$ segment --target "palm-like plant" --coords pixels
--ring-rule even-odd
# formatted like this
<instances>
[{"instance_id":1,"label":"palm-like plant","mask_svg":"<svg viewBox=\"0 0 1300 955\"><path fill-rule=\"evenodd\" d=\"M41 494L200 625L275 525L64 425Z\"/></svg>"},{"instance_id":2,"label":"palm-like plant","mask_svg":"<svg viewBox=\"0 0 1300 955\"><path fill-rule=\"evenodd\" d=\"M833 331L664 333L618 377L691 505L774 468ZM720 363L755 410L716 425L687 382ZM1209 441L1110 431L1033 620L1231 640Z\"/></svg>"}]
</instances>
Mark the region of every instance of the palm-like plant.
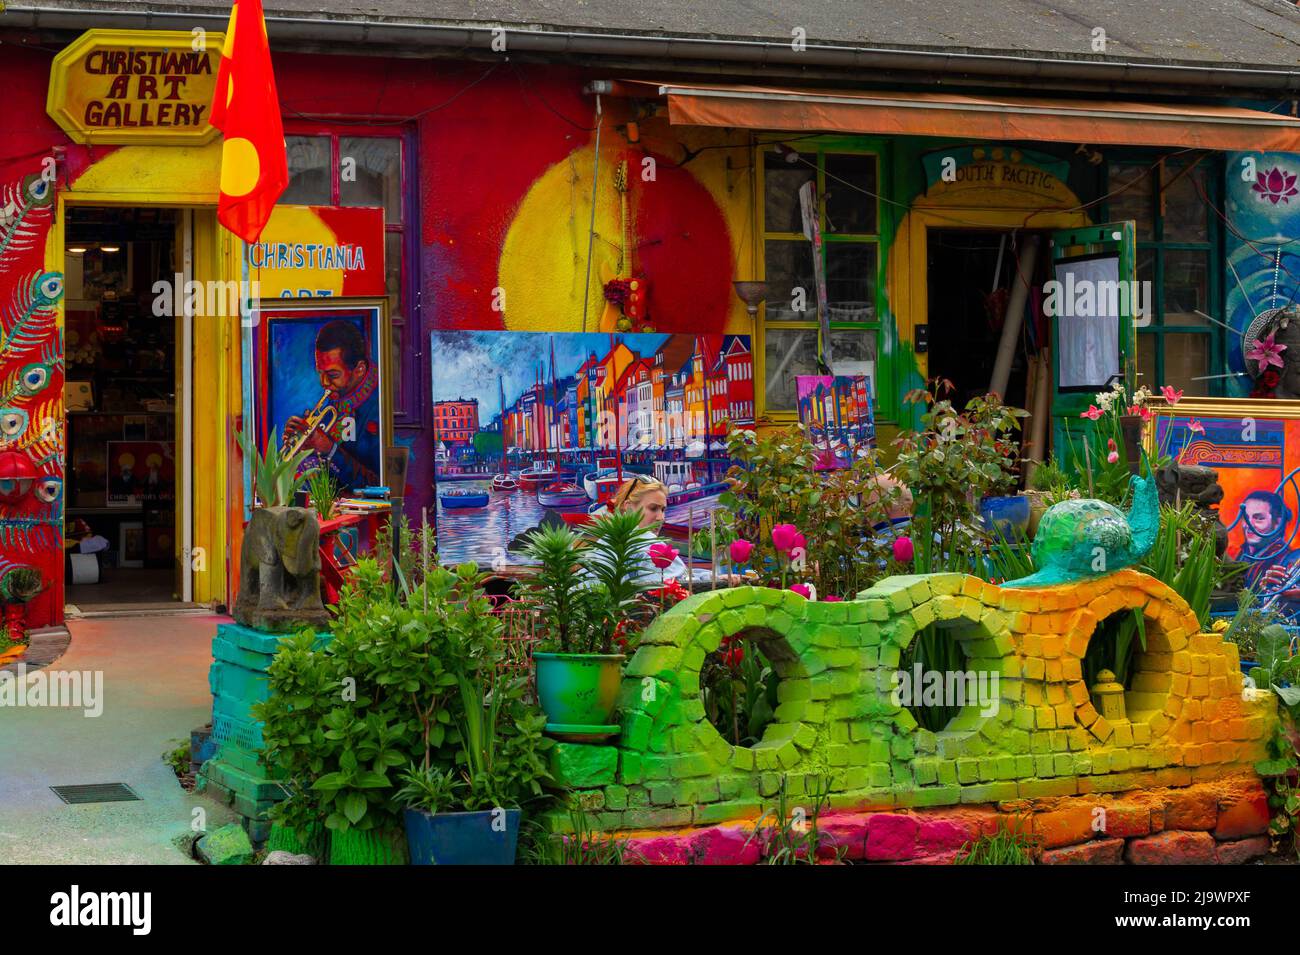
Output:
<instances>
[{"instance_id":1,"label":"palm-like plant","mask_svg":"<svg viewBox=\"0 0 1300 955\"><path fill-rule=\"evenodd\" d=\"M615 631L620 623L634 615L639 609L638 596L655 583L644 575L647 550L656 539L652 530L640 526L641 514L635 511L608 513L595 519L588 529L593 544L581 552L579 559L580 566L595 582L607 601L605 611L595 623L599 627L600 653L612 653Z\"/></svg>"},{"instance_id":2,"label":"palm-like plant","mask_svg":"<svg viewBox=\"0 0 1300 955\"><path fill-rule=\"evenodd\" d=\"M525 542L524 553L540 565L533 582L534 591L540 599L543 622L546 630L555 640L561 653L571 653L585 614L581 613L584 595L578 565L580 536L566 527L558 526L542 526L529 535Z\"/></svg>"},{"instance_id":3,"label":"palm-like plant","mask_svg":"<svg viewBox=\"0 0 1300 955\"><path fill-rule=\"evenodd\" d=\"M241 430L236 436L245 457L253 462L253 479L255 494L267 508L292 505L295 493L308 482L318 469L311 468L299 473L300 466L312 452L302 451L290 456L282 456L280 452L280 440L276 429L272 427L264 456L258 453L254 444L247 434Z\"/></svg>"}]
</instances>

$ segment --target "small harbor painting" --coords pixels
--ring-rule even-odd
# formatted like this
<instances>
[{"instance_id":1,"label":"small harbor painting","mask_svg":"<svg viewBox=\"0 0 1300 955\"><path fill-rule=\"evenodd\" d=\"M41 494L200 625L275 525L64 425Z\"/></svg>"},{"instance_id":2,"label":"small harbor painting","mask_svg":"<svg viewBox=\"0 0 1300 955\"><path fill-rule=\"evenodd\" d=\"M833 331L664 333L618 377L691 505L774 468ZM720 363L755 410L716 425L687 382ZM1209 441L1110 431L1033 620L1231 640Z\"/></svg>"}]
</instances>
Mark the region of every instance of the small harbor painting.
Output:
<instances>
[{"instance_id":1,"label":"small harbor painting","mask_svg":"<svg viewBox=\"0 0 1300 955\"><path fill-rule=\"evenodd\" d=\"M521 536L544 522L579 525L608 503L622 482L641 474L661 481L670 491L663 535L685 539L690 531L706 528L731 464L725 449L728 426L752 428L754 421L754 364L748 336L724 335L556 333L492 331L436 331L431 334L432 378L438 557L445 564L472 560L485 568L525 562L518 550Z\"/></svg>"},{"instance_id":2,"label":"small harbor painting","mask_svg":"<svg viewBox=\"0 0 1300 955\"><path fill-rule=\"evenodd\" d=\"M876 446L870 377L862 375L846 376L810 375L796 377L799 420L806 427L811 442L819 449L816 470L847 469L858 452Z\"/></svg>"}]
</instances>

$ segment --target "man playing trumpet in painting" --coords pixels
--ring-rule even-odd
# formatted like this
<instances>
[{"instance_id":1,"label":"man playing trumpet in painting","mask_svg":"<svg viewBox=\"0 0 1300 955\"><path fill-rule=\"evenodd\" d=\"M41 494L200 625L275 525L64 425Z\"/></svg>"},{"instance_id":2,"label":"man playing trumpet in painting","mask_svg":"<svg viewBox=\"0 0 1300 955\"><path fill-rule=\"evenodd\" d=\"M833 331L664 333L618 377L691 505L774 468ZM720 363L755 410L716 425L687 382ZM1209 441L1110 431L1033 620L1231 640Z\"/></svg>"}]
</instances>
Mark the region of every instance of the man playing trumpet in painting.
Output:
<instances>
[{"instance_id":1,"label":"man playing trumpet in painting","mask_svg":"<svg viewBox=\"0 0 1300 955\"><path fill-rule=\"evenodd\" d=\"M315 368L324 393L316 409L288 418L284 430L286 447L300 446L312 452L317 465L328 469L344 493L379 483L377 468L380 457L380 413L377 372L360 329L353 323L339 319L327 323L319 330L314 345Z\"/></svg>"}]
</instances>

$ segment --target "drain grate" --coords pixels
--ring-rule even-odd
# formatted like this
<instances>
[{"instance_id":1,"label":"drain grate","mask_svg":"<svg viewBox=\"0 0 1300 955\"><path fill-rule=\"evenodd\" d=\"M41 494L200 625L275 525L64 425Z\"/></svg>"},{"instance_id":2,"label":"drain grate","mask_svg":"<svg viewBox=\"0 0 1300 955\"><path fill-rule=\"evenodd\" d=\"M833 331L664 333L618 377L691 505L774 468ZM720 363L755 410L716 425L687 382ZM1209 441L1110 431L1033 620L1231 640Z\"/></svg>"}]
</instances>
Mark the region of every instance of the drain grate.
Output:
<instances>
[{"instance_id":1,"label":"drain grate","mask_svg":"<svg viewBox=\"0 0 1300 955\"><path fill-rule=\"evenodd\" d=\"M65 804L74 805L129 801L142 801L140 797L126 784L119 782L110 783L52 786L51 790L63 800Z\"/></svg>"}]
</instances>

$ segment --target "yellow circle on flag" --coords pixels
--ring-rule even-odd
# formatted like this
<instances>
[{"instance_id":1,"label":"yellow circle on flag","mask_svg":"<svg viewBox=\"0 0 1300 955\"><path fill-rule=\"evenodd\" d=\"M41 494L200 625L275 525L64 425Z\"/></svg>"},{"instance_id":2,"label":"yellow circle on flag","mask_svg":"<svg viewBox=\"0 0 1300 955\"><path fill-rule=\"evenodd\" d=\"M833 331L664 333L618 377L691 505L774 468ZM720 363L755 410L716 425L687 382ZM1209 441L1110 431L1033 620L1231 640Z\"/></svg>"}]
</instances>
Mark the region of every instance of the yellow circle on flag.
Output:
<instances>
[{"instance_id":1,"label":"yellow circle on flag","mask_svg":"<svg viewBox=\"0 0 1300 955\"><path fill-rule=\"evenodd\" d=\"M242 196L250 192L256 185L260 176L260 162L256 148L249 140L242 138L227 138L223 145L223 150L220 187L222 193L234 197Z\"/></svg>"}]
</instances>

